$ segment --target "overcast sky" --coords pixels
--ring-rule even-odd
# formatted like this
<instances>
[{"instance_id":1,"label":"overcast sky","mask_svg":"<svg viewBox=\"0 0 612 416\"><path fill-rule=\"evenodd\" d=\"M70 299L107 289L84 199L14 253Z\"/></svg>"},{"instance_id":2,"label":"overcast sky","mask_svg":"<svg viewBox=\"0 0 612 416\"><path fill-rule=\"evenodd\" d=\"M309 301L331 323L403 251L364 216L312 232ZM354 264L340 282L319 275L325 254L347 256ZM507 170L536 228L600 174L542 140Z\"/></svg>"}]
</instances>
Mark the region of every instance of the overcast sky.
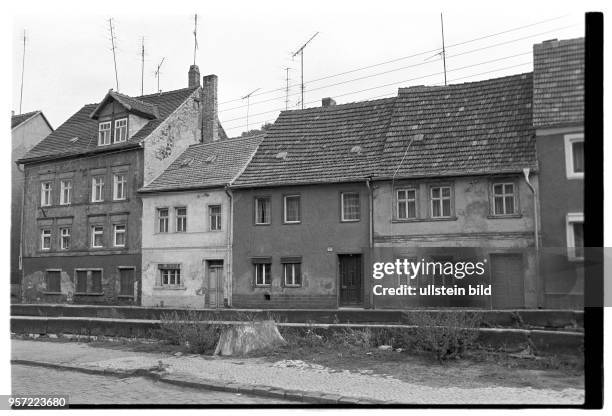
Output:
<instances>
[{"instance_id":1,"label":"overcast sky","mask_svg":"<svg viewBox=\"0 0 612 416\"><path fill-rule=\"evenodd\" d=\"M439 84L444 82L442 61L437 53L441 50L440 12L444 12L444 30L447 49L447 76L450 83L471 81L530 71L532 67L532 44L553 38L572 38L584 35L583 10L534 2L529 9L517 7L515 1L468 8L466 3L439 5L431 1L418 7L413 2L378 1L372 2L213 2L181 3L172 9L160 12L154 7L125 8L126 2L105 2L106 8L95 7L82 10L58 7L63 2L52 2L52 11L36 8L37 13L22 12L13 16L12 37L12 108L19 113L23 29L27 35L22 113L40 108L56 128L83 105L100 101L108 90L116 87L108 19L113 17L117 47L117 66L120 92L130 95L140 95L141 64L140 60L141 38L145 38L144 94L157 92L157 84L154 71L163 57L159 87L164 91L187 87L187 70L193 61L193 14L198 13L198 42L197 61L202 75L213 73L219 76L220 119L229 135L236 136L246 129L247 101L239 98L260 87L250 100L249 128L255 128L267 121L273 121L285 106L285 67L291 67L289 108L299 108L300 59L290 56L315 33L320 32L306 48L304 57L305 103L307 107L320 105L321 98L330 96L342 103L395 95L398 87Z\"/></svg>"}]
</instances>

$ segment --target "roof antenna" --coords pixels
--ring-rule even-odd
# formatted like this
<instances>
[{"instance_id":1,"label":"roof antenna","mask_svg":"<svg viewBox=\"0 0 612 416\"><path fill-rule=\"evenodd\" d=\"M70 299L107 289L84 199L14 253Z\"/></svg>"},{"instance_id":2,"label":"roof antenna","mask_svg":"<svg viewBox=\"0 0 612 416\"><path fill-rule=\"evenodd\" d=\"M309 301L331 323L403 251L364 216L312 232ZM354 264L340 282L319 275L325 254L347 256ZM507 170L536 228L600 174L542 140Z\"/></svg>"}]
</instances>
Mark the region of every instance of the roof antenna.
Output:
<instances>
[{"instance_id":1,"label":"roof antenna","mask_svg":"<svg viewBox=\"0 0 612 416\"><path fill-rule=\"evenodd\" d=\"M286 81L285 94L286 92L285 101L285 110L288 110L289 96L289 70L293 68L287 67L285 67L286 75Z\"/></svg>"},{"instance_id":2,"label":"roof antenna","mask_svg":"<svg viewBox=\"0 0 612 416\"><path fill-rule=\"evenodd\" d=\"M446 64L445 41L444 38L443 17L442 13L440 13L441 23L442 44L442 54L444 70L444 84L446 87L447 83Z\"/></svg>"},{"instance_id":3,"label":"roof antenna","mask_svg":"<svg viewBox=\"0 0 612 416\"><path fill-rule=\"evenodd\" d=\"M144 72L145 58L144 60L145 54L144 37L143 35L141 42L141 96L144 95Z\"/></svg>"},{"instance_id":4,"label":"roof antenna","mask_svg":"<svg viewBox=\"0 0 612 416\"><path fill-rule=\"evenodd\" d=\"M249 112L250 100L250 96L260 89L261 88L258 88L241 98L244 99L242 100L247 99L247 106L246 125L246 130L248 133L249 129Z\"/></svg>"},{"instance_id":5,"label":"roof antenna","mask_svg":"<svg viewBox=\"0 0 612 416\"><path fill-rule=\"evenodd\" d=\"M159 63L155 72L155 76L157 79L157 87L158 93L161 93L160 84L160 69L165 59L165 57L163 57L160 63Z\"/></svg>"},{"instance_id":6,"label":"roof antenna","mask_svg":"<svg viewBox=\"0 0 612 416\"><path fill-rule=\"evenodd\" d=\"M111 18L108 20L110 29L112 49L114 62L114 66L116 82L116 88L117 92L119 91L118 76L117 70L116 55L116 48L115 44L116 38L114 32L113 19Z\"/></svg>"},{"instance_id":7,"label":"roof antenna","mask_svg":"<svg viewBox=\"0 0 612 416\"><path fill-rule=\"evenodd\" d=\"M19 112L19 114L22 114L22 104L23 94L24 74L25 61L26 43L26 31L24 28L23 37L23 50L22 65L21 84Z\"/></svg>"},{"instance_id":8,"label":"roof antenna","mask_svg":"<svg viewBox=\"0 0 612 416\"><path fill-rule=\"evenodd\" d=\"M197 14L195 14L194 19L194 29L193 33L194 37L194 60L193 65L196 65L196 52L198 48L197 35Z\"/></svg>"},{"instance_id":9,"label":"roof antenna","mask_svg":"<svg viewBox=\"0 0 612 416\"><path fill-rule=\"evenodd\" d=\"M292 58L296 56L298 54L300 54L301 66L301 107L303 110L304 106L304 80L303 53L304 49L314 38L319 32L316 32L312 37L295 52L292 56Z\"/></svg>"}]
</instances>

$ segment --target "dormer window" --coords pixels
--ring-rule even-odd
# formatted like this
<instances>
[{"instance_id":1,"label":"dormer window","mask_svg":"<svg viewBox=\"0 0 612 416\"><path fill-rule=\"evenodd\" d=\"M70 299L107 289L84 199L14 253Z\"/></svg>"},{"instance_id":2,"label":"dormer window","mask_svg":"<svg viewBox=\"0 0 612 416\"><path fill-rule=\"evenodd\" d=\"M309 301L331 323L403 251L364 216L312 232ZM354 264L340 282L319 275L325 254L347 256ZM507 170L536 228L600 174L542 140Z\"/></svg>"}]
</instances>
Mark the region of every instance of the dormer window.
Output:
<instances>
[{"instance_id":1,"label":"dormer window","mask_svg":"<svg viewBox=\"0 0 612 416\"><path fill-rule=\"evenodd\" d=\"M114 138L114 142L117 143L121 142L125 142L127 138L127 118L121 118L123 119L118 119L115 121Z\"/></svg>"},{"instance_id":2,"label":"dormer window","mask_svg":"<svg viewBox=\"0 0 612 416\"><path fill-rule=\"evenodd\" d=\"M109 121L107 122L100 122L99 125L99 130L98 145L102 146L103 145L107 145L111 144L111 122Z\"/></svg>"}]
</instances>

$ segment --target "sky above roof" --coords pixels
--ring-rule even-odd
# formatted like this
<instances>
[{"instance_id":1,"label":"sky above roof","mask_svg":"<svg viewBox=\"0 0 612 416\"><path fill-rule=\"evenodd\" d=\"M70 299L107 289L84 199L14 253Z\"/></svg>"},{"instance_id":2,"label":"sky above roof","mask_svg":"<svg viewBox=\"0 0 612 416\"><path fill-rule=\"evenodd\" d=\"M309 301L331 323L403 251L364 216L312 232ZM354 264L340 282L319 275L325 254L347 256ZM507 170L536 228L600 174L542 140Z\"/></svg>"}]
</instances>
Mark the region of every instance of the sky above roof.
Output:
<instances>
[{"instance_id":1,"label":"sky above roof","mask_svg":"<svg viewBox=\"0 0 612 416\"><path fill-rule=\"evenodd\" d=\"M384 0L377 2L347 2L311 1L290 7L279 1L257 2L185 2L166 10L159 8L165 3L147 2L147 7L112 1L92 7L63 7L64 2L38 3L39 7L14 11L12 33L12 108L19 112L23 33L24 28L27 34L22 112L42 109L52 125L59 125L86 103L99 102L110 88L116 88L108 19L113 16L117 48L117 66L120 92L133 96L141 94L141 37L145 38L144 94L157 91L156 66L164 57L159 86L164 91L187 87L187 70L193 62L193 14L198 13L198 49L196 61L202 75L214 73L219 77L219 117L230 138L247 130L247 101L240 98L259 88L250 98L248 129L258 128L262 123L274 121L285 104L285 68L290 67L289 109L299 108L300 59L291 55L315 33L320 32L304 50L305 107L319 106L322 97L332 96L339 104L396 95L398 88L414 85L436 85L444 82L443 65L438 53L441 49L440 11L444 11L444 30L447 49L447 77L449 82L465 82L531 71L532 67L532 44L554 38L563 39L584 36L583 11L579 6L560 3L535 2L481 3L468 7L463 4L429 2L425 4Z\"/></svg>"}]
</instances>

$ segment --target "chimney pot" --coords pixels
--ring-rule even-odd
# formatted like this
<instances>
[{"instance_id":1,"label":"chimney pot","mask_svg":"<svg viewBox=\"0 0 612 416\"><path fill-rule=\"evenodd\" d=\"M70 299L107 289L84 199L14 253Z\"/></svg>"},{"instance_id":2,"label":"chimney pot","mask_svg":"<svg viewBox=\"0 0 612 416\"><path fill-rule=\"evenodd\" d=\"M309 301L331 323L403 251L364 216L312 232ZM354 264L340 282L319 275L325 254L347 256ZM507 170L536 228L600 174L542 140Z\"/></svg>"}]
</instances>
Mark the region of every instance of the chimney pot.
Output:
<instances>
[{"instance_id":1,"label":"chimney pot","mask_svg":"<svg viewBox=\"0 0 612 416\"><path fill-rule=\"evenodd\" d=\"M328 107L336 105L336 104L335 100L330 97L327 97L322 99L322 107Z\"/></svg>"},{"instance_id":2,"label":"chimney pot","mask_svg":"<svg viewBox=\"0 0 612 416\"><path fill-rule=\"evenodd\" d=\"M201 106L202 112L202 143L210 143L219 140L218 112L218 106L217 91L218 77L213 74L203 77Z\"/></svg>"},{"instance_id":3,"label":"chimney pot","mask_svg":"<svg viewBox=\"0 0 612 416\"><path fill-rule=\"evenodd\" d=\"M189 69L188 76L188 86L189 88L198 87L200 86L200 74L199 67L196 65L191 65Z\"/></svg>"}]
</instances>

